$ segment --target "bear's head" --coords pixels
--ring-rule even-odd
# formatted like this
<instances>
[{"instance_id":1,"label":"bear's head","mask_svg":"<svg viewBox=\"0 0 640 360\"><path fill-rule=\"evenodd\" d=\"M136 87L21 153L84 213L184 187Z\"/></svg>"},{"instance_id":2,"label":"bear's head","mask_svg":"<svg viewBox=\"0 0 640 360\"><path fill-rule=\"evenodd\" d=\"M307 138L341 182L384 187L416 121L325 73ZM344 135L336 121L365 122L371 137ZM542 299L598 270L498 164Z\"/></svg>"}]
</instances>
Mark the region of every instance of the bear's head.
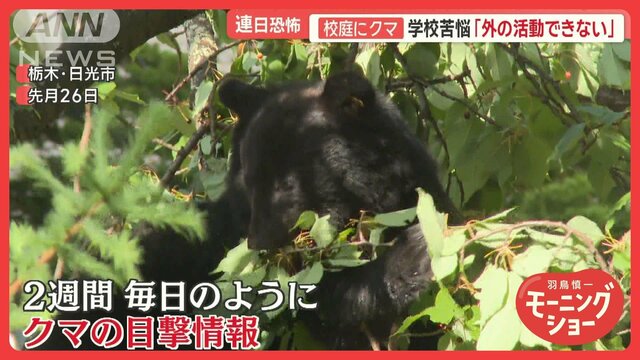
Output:
<instances>
[{"instance_id":1,"label":"bear's head","mask_svg":"<svg viewBox=\"0 0 640 360\"><path fill-rule=\"evenodd\" d=\"M437 168L425 147L409 130L399 111L385 95L375 90L371 83L359 73L353 71L337 74L319 82L290 82L276 87L266 88L250 85L233 78L224 79L219 85L219 96L222 102L239 116L233 135L232 161L230 175L237 180L245 191L251 212L248 234L249 247L257 249L277 248L289 244L293 236L290 231L302 211L311 210L322 216L328 214L333 224L340 228L351 219L359 216L361 210L377 213L399 210L415 206L417 200L416 187L421 187L433 195L438 208L447 211L451 207L447 196L439 182Z\"/></svg>"},{"instance_id":2,"label":"bear's head","mask_svg":"<svg viewBox=\"0 0 640 360\"><path fill-rule=\"evenodd\" d=\"M387 100L378 95L367 79L355 72L345 72L329 77L326 81L312 82L290 82L283 85L265 88L248 84L235 78L226 78L218 85L219 97L222 103L237 114L239 118L234 129L230 175L240 179L247 192L252 212L249 230L249 246L253 248L273 248L286 245L290 239L289 231L301 211L308 210L331 213L333 209L328 209L313 198L335 191L312 185L301 172L309 173L308 169L290 164L298 162L294 149L308 153L309 160L324 156L317 147L312 148L311 143L320 141L328 131L345 132L336 128L343 124L352 124L356 132L360 119L364 125L380 115L377 102ZM289 146L293 138L304 138L308 140L303 145ZM348 208L339 204L343 199L336 199L337 207ZM338 208L339 216L349 211Z\"/></svg>"},{"instance_id":3,"label":"bear's head","mask_svg":"<svg viewBox=\"0 0 640 360\"><path fill-rule=\"evenodd\" d=\"M246 127L260 110L264 108L265 104L272 102L276 103L283 111L287 111L288 106L302 105L308 109L311 103L322 105L325 111L337 117L363 115L363 110L373 108L373 104L376 100L376 92L367 79L355 71L348 71L331 76L326 81L313 83L307 82L293 82L270 88L265 88L248 84L236 78L230 77L223 79L218 88L220 100L227 107L237 113L240 119L239 126Z\"/></svg>"}]
</instances>

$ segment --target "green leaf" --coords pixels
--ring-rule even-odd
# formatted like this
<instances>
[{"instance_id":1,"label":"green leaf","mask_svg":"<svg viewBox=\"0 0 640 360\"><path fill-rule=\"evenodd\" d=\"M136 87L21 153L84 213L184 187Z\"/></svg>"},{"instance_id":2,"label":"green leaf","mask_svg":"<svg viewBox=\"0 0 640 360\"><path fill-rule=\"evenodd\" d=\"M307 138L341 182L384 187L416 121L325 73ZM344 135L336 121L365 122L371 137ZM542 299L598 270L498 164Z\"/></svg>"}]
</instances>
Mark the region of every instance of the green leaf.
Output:
<instances>
[{"instance_id":1,"label":"green leaf","mask_svg":"<svg viewBox=\"0 0 640 360\"><path fill-rule=\"evenodd\" d=\"M358 245L345 244L341 245L336 255L326 261L331 267L336 267L340 268L349 267L355 267L360 266L370 261L371 260L365 259L361 259L362 254L362 250L360 250Z\"/></svg>"},{"instance_id":2,"label":"green leaf","mask_svg":"<svg viewBox=\"0 0 640 360\"><path fill-rule=\"evenodd\" d=\"M373 219L374 222L381 225L393 227L400 227L405 226L411 224L415 220L416 216L416 208L415 207L407 209L387 213L379 214L375 215Z\"/></svg>"},{"instance_id":3,"label":"green leaf","mask_svg":"<svg viewBox=\"0 0 640 360\"><path fill-rule=\"evenodd\" d=\"M520 339L521 330L523 326L515 308L516 307L504 307L493 316L486 324L481 331L477 344L477 350L513 350Z\"/></svg>"},{"instance_id":4,"label":"green leaf","mask_svg":"<svg viewBox=\"0 0 640 360\"><path fill-rule=\"evenodd\" d=\"M552 251L545 248L539 245L532 245L524 252L514 257L513 264L513 271L521 276L526 277L547 271L553 258Z\"/></svg>"},{"instance_id":5,"label":"green leaf","mask_svg":"<svg viewBox=\"0 0 640 360\"><path fill-rule=\"evenodd\" d=\"M165 33L158 34L156 37L158 41L164 44L180 53L180 46L177 41L175 37L172 33L168 32L163 32Z\"/></svg>"},{"instance_id":6,"label":"green leaf","mask_svg":"<svg viewBox=\"0 0 640 360\"><path fill-rule=\"evenodd\" d=\"M516 76L513 66L513 59L506 51L493 44L489 44L486 48L487 64L490 64L489 71L493 80L502 81L512 81Z\"/></svg>"},{"instance_id":7,"label":"green leaf","mask_svg":"<svg viewBox=\"0 0 640 360\"><path fill-rule=\"evenodd\" d=\"M199 145L200 149L204 156L205 155L210 155L211 153L212 148L212 144L211 142L212 140L210 135L206 135L200 140Z\"/></svg>"},{"instance_id":8,"label":"green leaf","mask_svg":"<svg viewBox=\"0 0 640 360\"><path fill-rule=\"evenodd\" d=\"M347 242L356 232L356 229L352 227L348 227L340 232L338 235L338 241L341 243ZM373 243L372 237L371 235L369 241ZM312 224L308 227L310 228L313 224Z\"/></svg>"},{"instance_id":9,"label":"green leaf","mask_svg":"<svg viewBox=\"0 0 640 360\"><path fill-rule=\"evenodd\" d=\"M545 245L551 245L559 247L565 244L570 243L568 238L563 235L550 234L546 232L531 229L527 229L527 233L530 238L536 242Z\"/></svg>"},{"instance_id":10,"label":"green leaf","mask_svg":"<svg viewBox=\"0 0 640 360\"><path fill-rule=\"evenodd\" d=\"M140 278L138 267L142 259L142 255L138 240L136 239L131 239L128 232L126 231L119 234L111 236L112 245L114 252L112 255L114 268L125 280L136 278Z\"/></svg>"},{"instance_id":11,"label":"green leaf","mask_svg":"<svg viewBox=\"0 0 640 360\"><path fill-rule=\"evenodd\" d=\"M180 133L188 138L196 131L195 121L188 122L181 116L176 112L172 112L172 116L168 116L162 120L167 122L172 130L174 129L179 131ZM159 136L163 136L165 134L159 134Z\"/></svg>"},{"instance_id":12,"label":"green leaf","mask_svg":"<svg viewBox=\"0 0 640 360\"><path fill-rule=\"evenodd\" d=\"M225 44L233 41L229 38L227 34L227 11L223 10L207 10L208 15L210 15L209 19L212 24L214 28L216 37Z\"/></svg>"},{"instance_id":13,"label":"green leaf","mask_svg":"<svg viewBox=\"0 0 640 360\"><path fill-rule=\"evenodd\" d=\"M574 249L573 247L566 246L555 249L553 253L554 257L553 261L552 266L556 267L562 271L571 271L577 263L584 259L583 258L582 254Z\"/></svg>"},{"instance_id":14,"label":"green leaf","mask_svg":"<svg viewBox=\"0 0 640 360\"><path fill-rule=\"evenodd\" d=\"M443 247L442 254L444 256L454 255L458 253L464 244L466 240L465 230L462 229L457 231L450 235L446 236Z\"/></svg>"},{"instance_id":15,"label":"green leaf","mask_svg":"<svg viewBox=\"0 0 640 360\"><path fill-rule=\"evenodd\" d=\"M419 313L406 318L398 329L392 336L396 336L405 333L408 328L416 321L426 316L429 316L431 321L443 324L449 324L457 314L461 314L462 310L452 297L446 288L441 288L436 296L435 302L434 306L428 307Z\"/></svg>"},{"instance_id":16,"label":"green leaf","mask_svg":"<svg viewBox=\"0 0 640 360\"><path fill-rule=\"evenodd\" d=\"M586 124L583 123L572 125L564 134L555 147L553 151L548 160L561 161L562 156L576 145L581 137L585 134L582 134Z\"/></svg>"},{"instance_id":17,"label":"green leaf","mask_svg":"<svg viewBox=\"0 0 640 360\"><path fill-rule=\"evenodd\" d=\"M455 104L447 111L443 130L449 151L451 163L451 170L467 157L475 145L477 134L483 130L484 126L479 120L474 117L467 119L465 117L466 108L461 104Z\"/></svg>"},{"instance_id":18,"label":"green leaf","mask_svg":"<svg viewBox=\"0 0 640 360\"><path fill-rule=\"evenodd\" d=\"M274 83L283 80L284 74L285 66L281 60L277 59L269 60L267 56L267 60L263 60L263 65L265 63L266 69L263 68L263 78L265 83Z\"/></svg>"},{"instance_id":19,"label":"green leaf","mask_svg":"<svg viewBox=\"0 0 640 360\"><path fill-rule=\"evenodd\" d=\"M481 316L479 323L484 324L503 307L507 297L508 291L508 274L504 269L489 265L474 283L474 288L482 290L474 295L479 301L480 312Z\"/></svg>"},{"instance_id":20,"label":"green leaf","mask_svg":"<svg viewBox=\"0 0 640 360\"><path fill-rule=\"evenodd\" d=\"M103 100L109 96L116 88L116 83L114 82L102 82L94 85L95 88L97 88L100 99Z\"/></svg>"},{"instance_id":21,"label":"green leaf","mask_svg":"<svg viewBox=\"0 0 640 360\"><path fill-rule=\"evenodd\" d=\"M426 240L430 254L432 258L440 256L444 247L444 239L443 230L439 219L440 215L436 210L432 197L422 189L418 189L419 198L416 210L422 232Z\"/></svg>"},{"instance_id":22,"label":"green leaf","mask_svg":"<svg viewBox=\"0 0 640 360\"><path fill-rule=\"evenodd\" d=\"M233 280L238 280L242 282L243 286L250 286L254 287L259 286L261 282L265 279L267 269L263 266L253 270L253 271L244 272L240 275L237 275Z\"/></svg>"},{"instance_id":23,"label":"green leaf","mask_svg":"<svg viewBox=\"0 0 640 360\"><path fill-rule=\"evenodd\" d=\"M248 242L244 239L238 246L228 251L226 255L218 265L213 273L224 272L223 279L234 279L245 273L253 272L257 268L259 256L258 257L258 252L252 250L248 248Z\"/></svg>"},{"instance_id":24,"label":"green leaf","mask_svg":"<svg viewBox=\"0 0 640 360\"><path fill-rule=\"evenodd\" d=\"M284 304L287 304L289 302L289 298L288 283L294 279L294 277L290 276L283 268L279 267L270 267L268 272L266 276L267 279L277 281L284 295ZM285 310L287 306L281 306L273 310L265 313L269 319L273 319Z\"/></svg>"},{"instance_id":25,"label":"green leaf","mask_svg":"<svg viewBox=\"0 0 640 360\"><path fill-rule=\"evenodd\" d=\"M447 43L448 51L448 64L452 73L457 74L464 70L463 65L466 60L467 54L469 50L469 45L462 43Z\"/></svg>"},{"instance_id":26,"label":"green leaf","mask_svg":"<svg viewBox=\"0 0 640 360\"><path fill-rule=\"evenodd\" d=\"M395 69L396 63L392 47L387 45L385 45L380 55L380 63L384 72L387 73Z\"/></svg>"},{"instance_id":27,"label":"green leaf","mask_svg":"<svg viewBox=\"0 0 640 360\"><path fill-rule=\"evenodd\" d=\"M540 187L543 184L547 174L548 168L548 164L547 159L552 151L545 141L534 136L524 136L521 142L517 143L513 148L513 152L511 157L513 172L516 182L530 188Z\"/></svg>"},{"instance_id":28,"label":"green leaf","mask_svg":"<svg viewBox=\"0 0 640 360\"><path fill-rule=\"evenodd\" d=\"M359 53L356 58L356 63L360 65L364 69L365 75L370 82L376 87L377 87L380 82L382 75L381 66L380 61L381 61L379 52L377 48L373 47Z\"/></svg>"},{"instance_id":29,"label":"green leaf","mask_svg":"<svg viewBox=\"0 0 640 360\"><path fill-rule=\"evenodd\" d=\"M142 100L140 98L138 94L134 94L116 89L111 92L117 97L130 102L141 105L146 105L146 103Z\"/></svg>"},{"instance_id":30,"label":"green leaf","mask_svg":"<svg viewBox=\"0 0 640 360\"><path fill-rule=\"evenodd\" d=\"M601 58L598 63L598 75L601 85L608 85L620 88L624 90L629 89L630 83L630 73L623 62L614 54L614 50L612 44L605 44L602 50Z\"/></svg>"},{"instance_id":31,"label":"green leaf","mask_svg":"<svg viewBox=\"0 0 640 360\"><path fill-rule=\"evenodd\" d=\"M416 107L414 100L411 96L404 92L395 92L392 96L392 100L397 106L400 111L401 111L403 119L405 120L410 130L415 134L417 129L418 121L418 115Z\"/></svg>"},{"instance_id":32,"label":"green leaf","mask_svg":"<svg viewBox=\"0 0 640 360\"><path fill-rule=\"evenodd\" d=\"M210 95L213 90L213 82L208 80L204 80L198 87L196 91L193 110L192 113L192 118L194 118L207 106Z\"/></svg>"},{"instance_id":33,"label":"green leaf","mask_svg":"<svg viewBox=\"0 0 640 360\"><path fill-rule=\"evenodd\" d=\"M307 267L302 270L292 277L292 281L295 281L300 284L318 284L322 278L324 270L320 262L315 262L311 267Z\"/></svg>"},{"instance_id":34,"label":"green leaf","mask_svg":"<svg viewBox=\"0 0 640 360\"><path fill-rule=\"evenodd\" d=\"M301 42L296 42L291 46L288 60L285 66L288 78L293 79L297 79L304 78L307 70L308 55L305 47Z\"/></svg>"},{"instance_id":35,"label":"green leaf","mask_svg":"<svg viewBox=\"0 0 640 360\"><path fill-rule=\"evenodd\" d=\"M506 308L511 308L516 309L516 299L519 288L523 281L523 278L514 272L510 271L507 276L508 284L508 293L505 305Z\"/></svg>"},{"instance_id":36,"label":"green leaf","mask_svg":"<svg viewBox=\"0 0 640 360\"><path fill-rule=\"evenodd\" d=\"M610 125L619 121L626 117L628 114L625 112L616 112L604 106L593 104L576 105L576 109L580 112L587 115L590 119L592 121L598 125Z\"/></svg>"},{"instance_id":37,"label":"green leaf","mask_svg":"<svg viewBox=\"0 0 640 360\"><path fill-rule=\"evenodd\" d=\"M508 209L496 214L489 217L483 220L483 223L498 222L503 220L512 212L517 208L514 207L509 209Z\"/></svg>"},{"instance_id":38,"label":"green leaf","mask_svg":"<svg viewBox=\"0 0 640 360\"><path fill-rule=\"evenodd\" d=\"M617 58L624 61L629 62L631 61L630 54L630 44L629 40L625 40L624 42L620 43L611 43L610 45L613 51Z\"/></svg>"},{"instance_id":39,"label":"green leaf","mask_svg":"<svg viewBox=\"0 0 640 360\"><path fill-rule=\"evenodd\" d=\"M200 171L198 174L204 188L205 193L209 199L217 199L226 189L227 166L226 160L222 159L212 158L207 161L208 169L204 171Z\"/></svg>"},{"instance_id":40,"label":"green leaf","mask_svg":"<svg viewBox=\"0 0 640 360\"><path fill-rule=\"evenodd\" d=\"M437 71L437 65L440 55L440 44L434 44L418 43L411 46L404 54L408 67L408 69L411 75L422 77L429 79L434 77Z\"/></svg>"},{"instance_id":41,"label":"green leaf","mask_svg":"<svg viewBox=\"0 0 640 360\"><path fill-rule=\"evenodd\" d=\"M625 274L631 270L631 255L629 249L630 245L627 245L624 252L616 251L613 252L613 267L617 270Z\"/></svg>"},{"instance_id":42,"label":"green leaf","mask_svg":"<svg viewBox=\"0 0 640 360\"><path fill-rule=\"evenodd\" d=\"M371 229L368 240L370 244L376 246L382 243L383 238L382 235L384 231L387 228L383 227L377 227L372 229ZM354 232L355 234L355 230L354 228Z\"/></svg>"},{"instance_id":43,"label":"green leaf","mask_svg":"<svg viewBox=\"0 0 640 360\"><path fill-rule=\"evenodd\" d=\"M519 341L523 346L531 348L540 347L547 348L545 349L551 350L551 344L549 341L542 339L530 331L526 326L522 326L520 336Z\"/></svg>"},{"instance_id":44,"label":"green leaf","mask_svg":"<svg viewBox=\"0 0 640 360\"><path fill-rule=\"evenodd\" d=\"M599 244L605 237L601 230L597 224L591 220L583 216L576 216L567 222L568 226L586 235L593 241L595 246L598 246Z\"/></svg>"},{"instance_id":45,"label":"green leaf","mask_svg":"<svg viewBox=\"0 0 640 360\"><path fill-rule=\"evenodd\" d=\"M509 230L512 225L499 223L487 223L481 222L476 227L476 232L475 236L477 239L475 242L484 246L495 249L505 244L507 233L510 233L511 239L517 239L527 236L524 233L524 229Z\"/></svg>"},{"instance_id":46,"label":"green leaf","mask_svg":"<svg viewBox=\"0 0 640 360\"><path fill-rule=\"evenodd\" d=\"M463 99L464 95L462 88L455 82L446 82L448 83L434 85L439 91L439 92L434 89L430 87L425 90L425 94L427 98L428 102L438 109L445 111L449 110L455 103L454 100L444 96L440 94L442 93L451 96L457 99Z\"/></svg>"},{"instance_id":47,"label":"green leaf","mask_svg":"<svg viewBox=\"0 0 640 360\"><path fill-rule=\"evenodd\" d=\"M325 215L317 218L310 230L310 235L314 240L319 248L324 248L331 244L336 237L337 232L335 228L329 221L329 215Z\"/></svg>"},{"instance_id":48,"label":"green leaf","mask_svg":"<svg viewBox=\"0 0 640 360\"><path fill-rule=\"evenodd\" d=\"M496 175L510 164L510 160L504 146L502 134L491 128L485 127L480 136L479 142L469 144L468 153L457 158L455 163L455 167L458 178L463 182L465 196L467 201L477 191L483 187L491 177ZM470 135L477 138L477 134Z\"/></svg>"},{"instance_id":49,"label":"green leaf","mask_svg":"<svg viewBox=\"0 0 640 360\"><path fill-rule=\"evenodd\" d=\"M448 256L436 256L431 259L431 266L436 280L441 280L450 275L454 273L457 267L458 263L458 259L457 255L452 255Z\"/></svg>"},{"instance_id":50,"label":"green leaf","mask_svg":"<svg viewBox=\"0 0 640 360\"><path fill-rule=\"evenodd\" d=\"M471 254L471 255L466 256L464 260L463 261L463 266L466 270L475 260L476 256L475 254Z\"/></svg>"},{"instance_id":51,"label":"green leaf","mask_svg":"<svg viewBox=\"0 0 640 360\"><path fill-rule=\"evenodd\" d=\"M442 324L448 324L455 318L462 316L463 314L462 308L457 304L449 292L447 288L441 288L436 296L434 305L424 311L424 314L429 316L431 321Z\"/></svg>"},{"instance_id":52,"label":"green leaf","mask_svg":"<svg viewBox=\"0 0 640 360\"><path fill-rule=\"evenodd\" d=\"M493 103L490 108L490 116L495 119L497 124L502 127L506 127L511 128L517 123L512 107L513 99L513 93L507 93L501 95L498 100Z\"/></svg>"},{"instance_id":53,"label":"green leaf","mask_svg":"<svg viewBox=\"0 0 640 360\"><path fill-rule=\"evenodd\" d=\"M290 230L291 231L295 230L296 229L307 230L311 229L311 228L315 222L317 217L318 217L316 213L312 211L307 210L307 211L302 212L299 217L295 224Z\"/></svg>"}]
</instances>

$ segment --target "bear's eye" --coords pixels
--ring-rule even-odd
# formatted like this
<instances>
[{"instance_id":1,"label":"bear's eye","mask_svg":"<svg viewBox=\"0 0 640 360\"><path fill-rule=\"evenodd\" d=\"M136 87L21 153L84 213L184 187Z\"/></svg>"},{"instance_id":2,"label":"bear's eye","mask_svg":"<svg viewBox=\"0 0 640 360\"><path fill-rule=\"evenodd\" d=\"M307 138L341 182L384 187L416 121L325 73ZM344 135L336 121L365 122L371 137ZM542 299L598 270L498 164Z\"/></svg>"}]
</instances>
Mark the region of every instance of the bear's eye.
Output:
<instances>
[{"instance_id":1,"label":"bear's eye","mask_svg":"<svg viewBox=\"0 0 640 360\"><path fill-rule=\"evenodd\" d=\"M364 107L364 104L362 100L354 96L351 96L350 99L353 104L354 105L358 105L356 106L361 108Z\"/></svg>"},{"instance_id":2,"label":"bear's eye","mask_svg":"<svg viewBox=\"0 0 640 360\"><path fill-rule=\"evenodd\" d=\"M350 97L346 98L342 105L343 109L347 112L353 115L355 115L358 111L364 107L364 102L360 99L354 96L348 96Z\"/></svg>"}]
</instances>

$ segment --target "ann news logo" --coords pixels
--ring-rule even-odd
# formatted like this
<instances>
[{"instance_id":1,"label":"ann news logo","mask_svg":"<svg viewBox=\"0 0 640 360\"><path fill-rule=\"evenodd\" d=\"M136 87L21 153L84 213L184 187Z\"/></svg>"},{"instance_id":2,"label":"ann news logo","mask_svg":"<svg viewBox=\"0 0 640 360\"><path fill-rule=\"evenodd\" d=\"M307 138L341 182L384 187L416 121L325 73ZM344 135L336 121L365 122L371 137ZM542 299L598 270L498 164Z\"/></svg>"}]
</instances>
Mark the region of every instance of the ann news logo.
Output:
<instances>
[{"instance_id":1,"label":"ann news logo","mask_svg":"<svg viewBox=\"0 0 640 360\"><path fill-rule=\"evenodd\" d=\"M61 43L105 43L115 38L120 28L120 20L115 11L111 10L18 10L13 19L13 29L17 37L26 42L42 44Z\"/></svg>"}]
</instances>

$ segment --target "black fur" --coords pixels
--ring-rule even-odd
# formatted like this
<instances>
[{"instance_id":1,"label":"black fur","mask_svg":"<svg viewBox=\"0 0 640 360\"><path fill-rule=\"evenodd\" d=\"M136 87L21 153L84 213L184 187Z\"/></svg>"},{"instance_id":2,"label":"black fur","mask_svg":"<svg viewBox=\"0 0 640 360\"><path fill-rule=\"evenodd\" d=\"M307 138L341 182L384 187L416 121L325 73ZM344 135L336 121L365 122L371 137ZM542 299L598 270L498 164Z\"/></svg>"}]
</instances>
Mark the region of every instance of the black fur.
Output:
<instances>
[{"instance_id":1,"label":"black fur","mask_svg":"<svg viewBox=\"0 0 640 360\"><path fill-rule=\"evenodd\" d=\"M220 97L227 106L239 114L239 132L234 134L234 156L239 162L238 181L246 192L251 211L248 233L249 247L256 249L273 249L289 244L293 235L289 231L303 210L313 210L322 215L329 213L334 224L340 228L350 219L358 217L361 210L380 213L412 207L417 203L416 187L421 187L431 194L438 210L449 213L454 222L460 219L459 214L443 189L437 177L437 166L424 147L409 131L397 108L383 95L376 92L366 79L352 71L329 78L326 82L289 84L262 92L230 78L220 85ZM319 308L329 332L332 346L339 348L369 348L369 343L363 339L360 329L364 324L377 339L387 339L395 321L405 315L409 305L429 285L432 274L425 242L419 227L414 225L400 232L395 239L395 245L378 259L364 266L326 274L319 285ZM242 102L250 97L261 101Z\"/></svg>"}]
</instances>

